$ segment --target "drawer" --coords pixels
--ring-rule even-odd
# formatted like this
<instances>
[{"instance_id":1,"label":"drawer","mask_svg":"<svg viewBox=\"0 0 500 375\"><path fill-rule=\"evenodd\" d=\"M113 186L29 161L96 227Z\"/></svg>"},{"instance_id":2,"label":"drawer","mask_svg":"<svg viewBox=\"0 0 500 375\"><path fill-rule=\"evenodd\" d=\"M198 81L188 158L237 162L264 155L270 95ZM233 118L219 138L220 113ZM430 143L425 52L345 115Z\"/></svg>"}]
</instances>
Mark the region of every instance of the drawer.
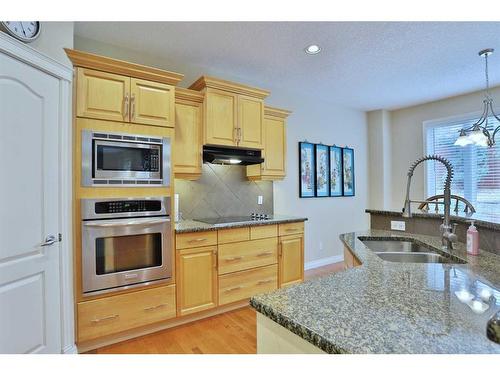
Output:
<instances>
[{"instance_id":1,"label":"drawer","mask_svg":"<svg viewBox=\"0 0 500 375\"><path fill-rule=\"evenodd\" d=\"M248 241L250 238L250 229L247 227L241 227L243 228L224 229L218 230L218 243L220 244L237 242L244 241Z\"/></svg>"},{"instance_id":2,"label":"drawer","mask_svg":"<svg viewBox=\"0 0 500 375\"><path fill-rule=\"evenodd\" d=\"M219 305L221 305L245 299L257 294L263 293L277 289L278 271L277 265L263 267L219 276Z\"/></svg>"},{"instance_id":3,"label":"drawer","mask_svg":"<svg viewBox=\"0 0 500 375\"><path fill-rule=\"evenodd\" d=\"M295 234L299 234L304 232L304 222L293 222L295 223L291 223L279 224L279 236L282 236Z\"/></svg>"},{"instance_id":4,"label":"drawer","mask_svg":"<svg viewBox=\"0 0 500 375\"><path fill-rule=\"evenodd\" d=\"M218 250L218 270L219 274L223 274L273 264L277 263L278 238L273 238L219 245Z\"/></svg>"},{"instance_id":5,"label":"drawer","mask_svg":"<svg viewBox=\"0 0 500 375\"><path fill-rule=\"evenodd\" d=\"M182 233L176 234L176 249L180 249L197 247L217 245L217 231L204 231L202 232L198 232Z\"/></svg>"},{"instance_id":6,"label":"drawer","mask_svg":"<svg viewBox=\"0 0 500 375\"><path fill-rule=\"evenodd\" d=\"M176 315L175 290L175 285L171 285L162 287L109 297L77 304L78 324L78 342L82 342L88 340L98 338L115 333L175 317Z\"/></svg>"},{"instance_id":7,"label":"drawer","mask_svg":"<svg viewBox=\"0 0 500 375\"><path fill-rule=\"evenodd\" d=\"M275 223L275 225L270 225L254 226L250 227L250 239L253 240L265 238L277 237L278 233L278 227Z\"/></svg>"}]
</instances>

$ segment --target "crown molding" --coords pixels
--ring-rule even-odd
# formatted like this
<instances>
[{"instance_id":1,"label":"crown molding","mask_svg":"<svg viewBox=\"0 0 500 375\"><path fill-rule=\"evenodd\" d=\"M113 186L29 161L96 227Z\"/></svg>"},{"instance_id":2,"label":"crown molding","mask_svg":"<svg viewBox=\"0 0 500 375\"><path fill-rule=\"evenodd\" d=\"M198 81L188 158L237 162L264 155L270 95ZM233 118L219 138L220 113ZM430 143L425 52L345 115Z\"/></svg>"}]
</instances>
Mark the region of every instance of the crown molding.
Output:
<instances>
[{"instance_id":1,"label":"crown molding","mask_svg":"<svg viewBox=\"0 0 500 375\"><path fill-rule=\"evenodd\" d=\"M159 82L175 86L183 79L184 75L179 73L172 72L156 68L128 62L122 60L114 59L76 50L65 48L65 52L75 67L81 67L94 69L102 71L124 75L136 78Z\"/></svg>"},{"instance_id":2,"label":"crown molding","mask_svg":"<svg viewBox=\"0 0 500 375\"><path fill-rule=\"evenodd\" d=\"M221 90L231 92L236 94L240 94L255 97L261 99L263 99L269 96L270 92L266 90L245 85L238 83L217 78L209 76L202 76L192 84L188 89L199 91L201 91L207 88Z\"/></svg>"},{"instance_id":3,"label":"crown molding","mask_svg":"<svg viewBox=\"0 0 500 375\"><path fill-rule=\"evenodd\" d=\"M275 107L265 106L264 109L264 115L267 116L279 117L280 118L286 119L292 112L288 110L282 109Z\"/></svg>"},{"instance_id":4,"label":"crown molding","mask_svg":"<svg viewBox=\"0 0 500 375\"><path fill-rule=\"evenodd\" d=\"M178 101L183 101L181 100L202 103L204 99L204 94L198 91L196 91L184 88L176 87L175 92L175 100Z\"/></svg>"}]
</instances>

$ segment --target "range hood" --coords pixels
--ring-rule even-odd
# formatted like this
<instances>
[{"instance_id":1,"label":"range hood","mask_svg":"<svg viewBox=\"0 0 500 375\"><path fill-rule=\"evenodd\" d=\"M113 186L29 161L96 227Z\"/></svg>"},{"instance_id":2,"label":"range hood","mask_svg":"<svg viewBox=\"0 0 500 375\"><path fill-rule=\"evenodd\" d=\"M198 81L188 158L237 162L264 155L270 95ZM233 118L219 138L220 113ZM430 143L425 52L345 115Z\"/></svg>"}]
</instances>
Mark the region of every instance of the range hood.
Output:
<instances>
[{"instance_id":1,"label":"range hood","mask_svg":"<svg viewBox=\"0 0 500 375\"><path fill-rule=\"evenodd\" d=\"M233 165L250 165L263 163L264 161L261 155L261 150L244 149L224 147L208 146L203 146L203 161L206 163L218 164Z\"/></svg>"}]
</instances>

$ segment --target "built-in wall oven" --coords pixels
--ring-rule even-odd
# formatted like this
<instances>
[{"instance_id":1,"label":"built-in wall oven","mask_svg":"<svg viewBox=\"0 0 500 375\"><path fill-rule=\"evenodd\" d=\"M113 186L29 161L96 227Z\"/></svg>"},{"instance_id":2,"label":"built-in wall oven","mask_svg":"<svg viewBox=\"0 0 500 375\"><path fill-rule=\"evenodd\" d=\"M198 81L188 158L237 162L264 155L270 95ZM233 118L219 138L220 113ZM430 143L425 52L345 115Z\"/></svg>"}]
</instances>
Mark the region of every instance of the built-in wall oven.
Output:
<instances>
[{"instance_id":1,"label":"built-in wall oven","mask_svg":"<svg viewBox=\"0 0 500 375\"><path fill-rule=\"evenodd\" d=\"M89 186L169 186L170 182L171 156L171 147L170 138L141 135L99 132L90 130L82 130L82 186Z\"/></svg>"},{"instance_id":2,"label":"built-in wall oven","mask_svg":"<svg viewBox=\"0 0 500 375\"><path fill-rule=\"evenodd\" d=\"M172 277L172 236L170 214L170 198L166 197L147 198L81 199L82 225L82 285L84 294L96 294L118 289L124 289L166 280Z\"/></svg>"}]
</instances>

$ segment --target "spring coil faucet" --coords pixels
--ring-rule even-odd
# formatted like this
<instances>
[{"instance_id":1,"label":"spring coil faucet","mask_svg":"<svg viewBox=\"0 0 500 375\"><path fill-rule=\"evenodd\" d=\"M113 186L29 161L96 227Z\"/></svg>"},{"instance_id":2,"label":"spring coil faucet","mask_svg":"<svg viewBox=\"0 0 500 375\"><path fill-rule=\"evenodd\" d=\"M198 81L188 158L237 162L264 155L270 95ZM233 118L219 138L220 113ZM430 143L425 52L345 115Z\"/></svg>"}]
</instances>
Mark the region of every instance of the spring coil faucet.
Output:
<instances>
[{"instance_id":1,"label":"spring coil faucet","mask_svg":"<svg viewBox=\"0 0 500 375\"><path fill-rule=\"evenodd\" d=\"M447 173L444 188L444 215L443 222L440 227L440 230L442 234L442 239L443 247L449 250L453 250L453 245L457 240L456 229L457 223L451 226L450 221L451 199L451 182L454 174L452 165L448 160L438 155L428 155L416 160L410 167L407 176L408 175L405 202L403 210L403 217L408 218L412 218L411 207L411 203L421 203L427 201L418 201L410 200L410 189L411 181L415 168L424 161L431 160L435 160L440 162L447 168Z\"/></svg>"}]
</instances>

